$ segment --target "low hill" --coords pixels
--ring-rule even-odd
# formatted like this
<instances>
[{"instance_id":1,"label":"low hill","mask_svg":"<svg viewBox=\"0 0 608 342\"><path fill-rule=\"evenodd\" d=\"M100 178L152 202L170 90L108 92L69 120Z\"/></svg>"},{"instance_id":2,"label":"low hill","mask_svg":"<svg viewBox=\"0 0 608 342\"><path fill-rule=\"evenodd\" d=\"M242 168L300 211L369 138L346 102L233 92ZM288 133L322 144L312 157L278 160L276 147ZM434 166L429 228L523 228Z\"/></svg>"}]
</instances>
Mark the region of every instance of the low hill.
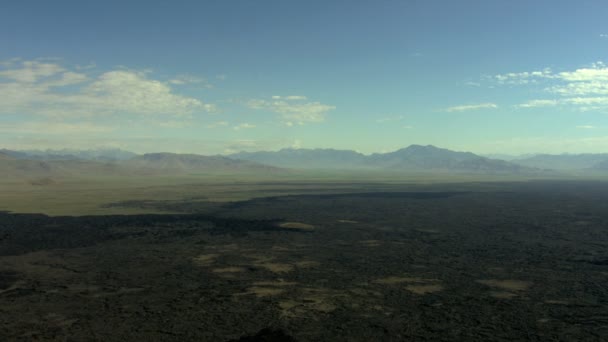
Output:
<instances>
[{"instance_id":1,"label":"low hill","mask_svg":"<svg viewBox=\"0 0 608 342\"><path fill-rule=\"evenodd\" d=\"M563 154L557 155L545 154L541 154L531 157L511 161L520 165L542 169L563 170L580 170L589 169L602 162L608 160L608 154L602 153L596 154Z\"/></svg>"},{"instance_id":2,"label":"low hill","mask_svg":"<svg viewBox=\"0 0 608 342\"><path fill-rule=\"evenodd\" d=\"M177 173L185 174L190 173L246 173L273 172L271 173L284 172L279 168L249 161L233 159L221 156L205 156L193 154L157 153L151 153L136 157L122 163L134 169L162 172Z\"/></svg>"},{"instance_id":3,"label":"low hill","mask_svg":"<svg viewBox=\"0 0 608 342\"><path fill-rule=\"evenodd\" d=\"M264 151L256 152L242 152L229 155L230 158L237 159L246 160L279 167L303 169L335 169L356 168L365 167L366 156L360 153L349 150L323 149L295 149L289 148L273 152Z\"/></svg>"}]
</instances>

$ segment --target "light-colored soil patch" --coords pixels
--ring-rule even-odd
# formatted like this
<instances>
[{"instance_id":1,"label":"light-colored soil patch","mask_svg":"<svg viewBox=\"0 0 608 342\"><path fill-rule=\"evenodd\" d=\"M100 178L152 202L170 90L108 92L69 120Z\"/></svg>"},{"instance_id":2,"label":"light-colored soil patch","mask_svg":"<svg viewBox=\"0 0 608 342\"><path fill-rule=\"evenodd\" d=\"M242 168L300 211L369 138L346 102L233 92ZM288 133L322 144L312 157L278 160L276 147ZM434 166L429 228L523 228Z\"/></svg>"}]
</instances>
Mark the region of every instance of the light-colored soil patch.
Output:
<instances>
[{"instance_id":1,"label":"light-colored soil patch","mask_svg":"<svg viewBox=\"0 0 608 342\"><path fill-rule=\"evenodd\" d=\"M216 268L212 269L212 272L215 273L223 274L230 273L238 273L245 272L245 268L241 267L236 267L232 266L234 267L230 267Z\"/></svg>"},{"instance_id":2,"label":"light-colored soil patch","mask_svg":"<svg viewBox=\"0 0 608 342\"><path fill-rule=\"evenodd\" d=\"M272 249L274 251L284 252L291 251L292 249L285 246L273 246Z\"/></svg>"},{"instance_id":3,"label":"light-colored soil patch","mask_svg":"<svg viewBox=\"0 0 608 342\"><path fill-rule=\"evenodd\" d=\"M321 264L319 262L315 261L298 261L300 262L296 262L295 265L300 268L312 268L317 267Z\"/></svg>"},{"instance_id":4,"label":"light-colored soil patch","mask_svg":"<svg viewBox=\"0 0 608 342\"><path fill-rule=\"evenodd\" d=\"M496 279L489 279L487 280L478 280L477 282L485 285L491 287L502 289L508 291L524 291L528 289L532 284L531 282L519 280L509 279L502 280Z\"/></svg>"},{"instance_id":5,"label":"light-colored soil patch","mask_svg":"<svg viewBox=\"0 0 608 342\"><path fill-rule=\"evenodd\" d=\"M246 293L244 294L252 294L258 297L262 297L275 296L285 292L285 290L280 288L264 287L258 286L254 286L249 288L248 288Z\"/></svg>"},{"instance_id":6,"label":"light-colored soil patch","mask_svg":"<svg viewBox=\"0 0 608 342\"><path fill-rule=\"evenodd\" d=\"M391 285L405 283L419 283L430 282L437 281L433 279L427 279L416 277L407 277L393 276L389 276L391 277L381 278L373 281L374 283L386 285Z\"/></svg>"},{"instance_id":7,"label":"light-colored soil patch","mask_svg":"<svg viewBox=\"0 0 608 342\"><path fill-rule=\"evenodd\" d=\"M437 292L443 290L444 287L440 284L438 279L433 279L417 277L395 276L391 276L387 277L374 280L373 283L383 285L388 285L390 286L395 285L406 284L405 289L410 292L420 295Z\"/></svg>"},{"instance_id":8,"label":"light-colored soil patch","mask_svg":"<svg viewBox=\"0 0 608 342\"><path fill-rule=\"evenodd\" d=\"M366 288L353 288L348 291L357 296L366 297L381 297L383 296L382 292L377 291L368 289Z\"/></svg>"},{"instance_id":9,"label":"light-colored soil patch","mask_svg":"<svg viewBox=\"0 0 608 342\"><path fill-rule=\"evenodd\" d=\"M417 231L425 233L434 234L440 233L440 231L435 229L424 228L422 229L414 229Z\"/></svg>"},{"instance_id":10,"label":"light-colored soil patch","mask_svg":"<svg viewBox=\"0 0 608 342\"><path fill-rule=\"evenodd\" d=\"M415 294L422 295L430 293L438 292L442 290L443 290L443 286L438 284L423 284L417 285L419 284L411 285L406 286L406 290L407 290Z\"/></svg>"},{"instance_id":11,"label":"light-colored soil patch","mask_svg":"<svg viewBox=\"0 0 608 342\"><path fill-rule=\"evenodd\" d=\"M279 227L284 228L294 229L309 230L313 230L315 227L312 225L299 222L286 222L279 224Z\"/></svg>"},{"instance_id":12,"label":"light-colored soil patch","mask_svg":"<svg viewBox=\"0 0 608 342\"><path fill-rule=\"evenodd\" d=\"M45 316L44 315L43 321L46 325L50 326L63 328L64 327L69 327L78 322L78 319L71 319L57 313L50 313Z\"/></svg>"},{"instance_id":13,"label":"light-colored soil patch","mask_svg":"<svg viewBox=\"0 0 608 342\"><path fill-rule=\"evenodd\" d=\"M192 259L197 265L204 266L209 266L214 263L217 257L219 257L219 254L202 254Z\"/></svg>"},{"instance_id":14,"label":"light-colored soil patch","mask_svg":"<svg viewBox=\"0 0 608 342\"><path fill-rule=\"evenodd\" d=\"M257 264L270 262L276 259L274 257L266 255L254 254L244 254L243 256L249 259L253 259L255 261L251 264Z\"/></svg>"},{"instance_id":15,"label":"light-colored soil patch","mask_svg":"<svg viewBox=\"0 0 608 342\"><path fill-rule=\"evenodd\" d=\"M105 290L95 293L91 294L92 297L97 298L101 298L113 296L118 295L124 295L128 294L137 293L144 291L146 289L141 287L133 288L122 287L115 290Z\"/></svg>"},{"instance_id":16,"label":"light-colored soil patch","mask_svg":"<svg viewBox=\"0 0 608 342\"><path fill-rule=\"evenodd\" d=\"M256 263L255 266L261 267L275 273L286 273L292 271L294 268L294 266L290 264L282 263Z\"/></svg>"},{"instance_id":17,"label":"light-colored soil patch","mask_svg":"<svg viewBox=\"0 0 608 342\"><path fill-rule=\"evenodd\" d=\"M278 281L262 281L254 282L253 284L256 286L269 286L278 287L289 286L293 286L297 285L297 282L289 282L277 280Z\"/></svg>"},{"instance_id":18,"label":"light-colored soil patch","mask_svg":"<svg viewBox=\"0 0 608 342\"><path fill-rule=\"evenodd\" d=\"M297 296L280 301L278 305L281 310L281 315L284 317L301 317L315 315L318 313L328 313L334 311L337 307L337 302L339 301L345 303L350 302L350 298L347 294L322 288L301 288Z\"/></svg>"},{"instance_id":19,"label":"light-colored soil patch","mask_svg":"<svg viewBox=\"0 0 608 342\"><path fill-rule=\"evenodd\" d=\"M342 219L337 220L338 222L343 223L347 223L354 224L358 223L358 221L350 220Z\"/></svg>"}]
</instances>

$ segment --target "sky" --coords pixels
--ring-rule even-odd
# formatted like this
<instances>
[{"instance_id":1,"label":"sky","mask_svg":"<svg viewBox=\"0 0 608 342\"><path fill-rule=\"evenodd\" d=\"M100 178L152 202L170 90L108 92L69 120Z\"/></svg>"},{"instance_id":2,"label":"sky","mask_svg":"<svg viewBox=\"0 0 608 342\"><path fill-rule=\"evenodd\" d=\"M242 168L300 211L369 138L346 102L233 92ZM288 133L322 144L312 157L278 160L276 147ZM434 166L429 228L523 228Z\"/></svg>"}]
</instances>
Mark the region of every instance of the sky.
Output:
<instances>
[{"instance_id":1,"label":"sky","mask_svg":"<svg viewBox=\"0 0 608 342\"><path fill-rule=\"evenodd\" d=\"M315 1L268 0L182 1L0 1L0 148L18 149L99 148L120 148L140 153L161 151L184 153L215 154L287 148L323 148L350 149L365 153L393 151L416 143L484 154L567 153L608 153L608 1L513 0Z\"/></svg>"}]
</instances>

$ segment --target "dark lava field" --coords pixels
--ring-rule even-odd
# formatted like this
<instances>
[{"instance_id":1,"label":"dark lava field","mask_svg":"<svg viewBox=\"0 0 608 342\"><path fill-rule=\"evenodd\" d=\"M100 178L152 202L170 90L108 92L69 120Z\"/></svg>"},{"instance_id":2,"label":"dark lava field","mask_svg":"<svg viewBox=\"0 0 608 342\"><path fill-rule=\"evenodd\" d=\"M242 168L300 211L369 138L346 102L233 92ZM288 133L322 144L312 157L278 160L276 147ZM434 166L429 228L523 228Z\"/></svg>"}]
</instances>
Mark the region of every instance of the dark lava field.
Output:
<instances>
[{"instance_id":1,"label":"dark lava field","mask_svg":"<svg viewBox=\"0 0 608 342\"><path fill-rule=\"evenodd\" d=\"M150 201L113 203L108 206L148 207L182 214L111 216L53 217L33 214L0 213L0 341L539 341L608 341L608 183L540 181L497 185L491 189L473 184L459 186L457 190L439 191L437 186L424 191L279 196L227 203L196 201Z\"/></svg>"}]
</instances>

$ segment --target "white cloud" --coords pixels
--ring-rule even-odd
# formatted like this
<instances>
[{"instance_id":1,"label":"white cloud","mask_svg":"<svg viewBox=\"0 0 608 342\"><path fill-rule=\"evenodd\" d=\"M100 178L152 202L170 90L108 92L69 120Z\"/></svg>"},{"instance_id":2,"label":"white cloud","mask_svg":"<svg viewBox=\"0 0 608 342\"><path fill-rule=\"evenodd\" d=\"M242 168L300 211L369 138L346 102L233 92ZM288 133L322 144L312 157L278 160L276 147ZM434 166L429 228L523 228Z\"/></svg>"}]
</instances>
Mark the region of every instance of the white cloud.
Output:
<instances>
[{"instance_id":1,"label":"white cloud","mask_svg":"<svg viewBox=\"0 0 608 342\"><path fill-rule=\"evenodd\" d=\"M574 71L564 72L557 73L557 77L565 81L573 81L582 82L595 81L599 81L603 82L608 81L608 69L603 62L596 62L591 65L591 67L585 68L581 68Z\"/></svg>"},{"instance_id":2,"label":"white cloud","mask_svg":"<svg viewBox=\"0 0 608 342\"><path fill-rule=\"evenodd\" d=\"M249 129L254 128L257 126L252 124L246 123L242 123L233 127L234 130Z\"/></svg>"},{"instance_id":3,"label":"white cloud","mask_svg":"<svg viewBox=\"0 0 608 342\"><path fill-rule=\"evenodd\" d=\"M583 129L595 129L596 127L592 125L578 125L580 126L576 126L576 128Z\"/></svg>"},{"instance_id":4,"label":"white cloud","mask_svg":"<svg viewBox=\"0 0 608 342\"><path fill-rule=\"evenodd\" d=\"M84 117L116 115L126 116L135 115L187 116L197 112L210 112L216 110L213 105L204 103L198 99L174 93L169 84L149 78L145 73L127 70L114 70L95 75L89 75L69 70L56 64L33 61L22 61L18 67L11 65L0 71L0 113L28 115L42 115L60 117ZM60 87L73 86L69 88Z\"/></svg>"},{"instance_id":5,"label":"white cloud","mask_svg":"<svg viewBox=\"0 0 608 342\"><path fill-rule=\"evenodd\" d=\"M499 107L496 104L492 103L479 103L481 104L476 104L462 105L449 107L445 109L445 111L450 112L459 112L475 110L488 109L495 109Z\"/></svg>"},{"instance_id":6,"label":"white cloud","mask_svg":"<svg viewBox=\"0 0 608 342\"><path fill-rule=\"evenodd\" d=\"M405 125L401 128L408 129L413 129L414 127L409 125Z\"/></svg>"},{"instance_id":7,"label":"white cloud","mask_svg":"<svg viewBox=\"0 0 608 342\"><path fill-rule=\"evenodd\" d=\"M599 37L602 38L608 38L608 34L600 34Z\"/></svg>"},{"instance_id":8,"label":"white cloud","mask_svg":"<svg viewBox=\"0 0 608 342\"><path fill-rule=\"evenodd\" d=\"M304 96L285 96L285 97L274 95L271 100L256 99L250 100L247 104L249 108L259 110L267 110L279 114L282 121L289 126L296 124L302 125L307 123L318 122L324 122L326 113L336 108L330 105L326 105L319 102L304 102L308 99Z\"/></svg>"},{"instance_id":9,"label":"white cloud","mask_svg":"<svg viewBox=\"0 0 608 342\"><path fill-rule=\"evenodd\" d=\"M559 104L559 101L555 100L545 99L537 99L535 100L531 100L525 103L518 105L517 107L523 108L527 108L546 107L555 106Z\"/></svg>"},{"instance_id":10,"label":"white cloud","mask_svg":"<svg viewBox=\"0 0 608 342\"><path fill-rule=\"evenodd\" d=\"M499 84L516 85L521 85L531 83L535 83L540 78L553 78L554 76L550 68L547 68L542 70L529 72L525 72L511 73L501 74L490 77Z\"/></svg>"},{"instance_id":11,"label":"white cloud","mask_svg":"<svg viewBox=\"0 0 608 342\"><path fill-rule=\"evenodd\" d=\"M545 89L550 92L555 93L561 96L574 96L597 95L608 95L608 82L604 82L595 80L580 82L574 82L557 85Z\"/></svg>"},{"instance_id":12,"label":"white cloud","mask_svg":"<svg viewBox=\"0 0 608 342\"><path fill-rule=\"evenodd\" d=\"M275 95L271 97L274 100L296 100L307 100L307 96L295 95L283 96Z\"/></svg>"},{"instance_id":13,"label":"white cloud","mask_svg":"<svg viewBox=\"0 0 608 342\"><path fill-rule=\"evenodd\" d=\"M550 100L532 100L516 106L522 108L530 108L554 106L567 106L582 111L599 110L608 111L608 67L602 62L595 62L588 66L569 71L553 72L549 69L546 69L541 72L534 72L512 73L494 76L494 80L500 84L519 84L538 83L543 82L547 85L544 89L545 92L557 95L561 98Z\"/></svg>"},{"instance_id":14,"label":"white cloud","mask_svg":"<svg viewBox=\"0 0 608 342\"><path fill-rule=\"evenodd\" d=\"M55 64L43 63L36 61L24 61L21 68L4 70L0 72L0 77L16 81L20 83L34 83L40 80L63 72L65 69Z\"/></svg>"}]
</instances>

